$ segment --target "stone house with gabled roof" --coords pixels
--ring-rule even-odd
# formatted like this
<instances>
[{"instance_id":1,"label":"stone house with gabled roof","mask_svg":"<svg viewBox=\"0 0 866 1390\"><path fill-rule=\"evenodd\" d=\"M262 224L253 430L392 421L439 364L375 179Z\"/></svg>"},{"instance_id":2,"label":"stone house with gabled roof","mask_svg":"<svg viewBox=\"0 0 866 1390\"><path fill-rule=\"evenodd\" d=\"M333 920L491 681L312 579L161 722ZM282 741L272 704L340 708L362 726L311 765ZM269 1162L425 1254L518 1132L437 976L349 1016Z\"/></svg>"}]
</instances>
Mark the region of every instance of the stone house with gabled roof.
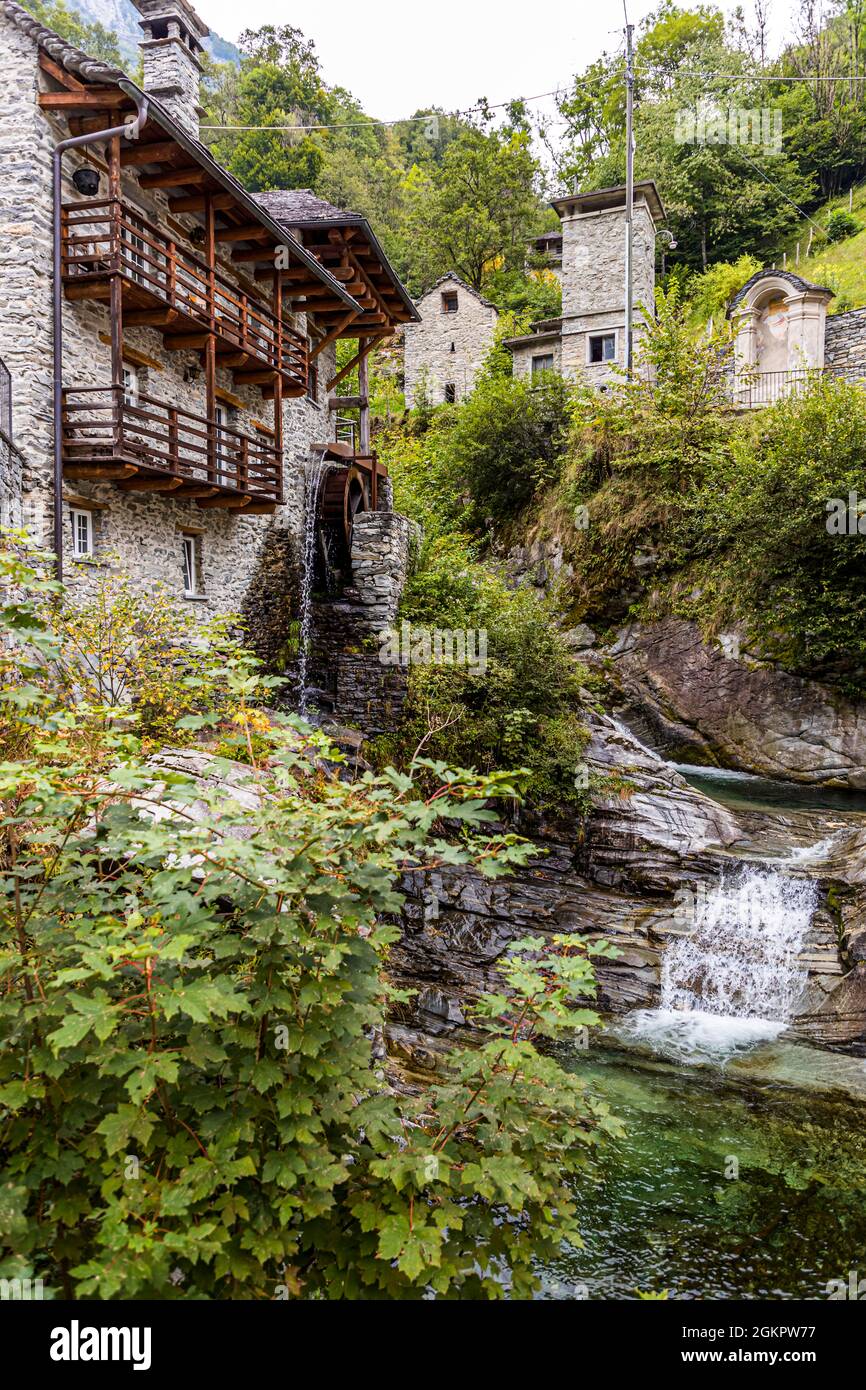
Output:
<instances>
[{"instance_id":1,"label":"stone house with gabled roof","mask_svg":"<svg viewBox=\"0 0 866 1390\"><path fill-rule=\"evenodd\" d=\"M65 579L86 588L96 567L115 568L144 586L161 580L198 614L245 613L264 656L281 651L291 627L305 517L305 467L313 451L334 461L327 500L348 547L355 517L383 503L382 474L370 445L336 439L337 341L352 338L357 366L379 341L418 315L365 220L320 203L311 228L305 209L251 196L197 139L201 41L208 31L187 0L136 0L143 31L143 85L78 50L43 25L14 0L0 0L0 358L12 374L12 436L22 466L2 471L4 516L24 515L35 538L55 551ZM366 401L354 402L364 434Z\"/></svg>"},{"instance_id":2,"label":"stone house with gabled roof","mask_svg":"<svg viewBox=\"0 0 866 1390\"><path fill-rule=\"evenodd\" d=\"M461 401L470 393L485 357L493 343L498 315L497 308L452 271L442 276L415 302L420 320L406 325L404 332L404 390L408 406L418 404L423 397L433 404Z\"/></svg>"}]
</instances>

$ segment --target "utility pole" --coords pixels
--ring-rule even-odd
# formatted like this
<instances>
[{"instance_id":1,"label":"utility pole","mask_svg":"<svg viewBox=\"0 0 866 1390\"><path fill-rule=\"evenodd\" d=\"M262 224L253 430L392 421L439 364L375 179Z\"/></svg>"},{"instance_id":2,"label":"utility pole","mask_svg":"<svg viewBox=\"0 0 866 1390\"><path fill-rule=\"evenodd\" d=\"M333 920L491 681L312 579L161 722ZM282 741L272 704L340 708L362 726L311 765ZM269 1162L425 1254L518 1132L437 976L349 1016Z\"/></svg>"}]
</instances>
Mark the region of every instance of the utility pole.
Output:
<instances>
[{"instance_id":1,"label":"utility pole","mask_svg":"<svg viewBox=\"0 0 866 1390\"><path fill-rule=\"evenodd\" d=\"M633 113L634 85L633 56L633 27L628 21L626 6L623 0L626 43L626 193L625 230L625 367L628 378L632 377L633 367L633 206L634 160Z\"/></svg>"}]
</instances>

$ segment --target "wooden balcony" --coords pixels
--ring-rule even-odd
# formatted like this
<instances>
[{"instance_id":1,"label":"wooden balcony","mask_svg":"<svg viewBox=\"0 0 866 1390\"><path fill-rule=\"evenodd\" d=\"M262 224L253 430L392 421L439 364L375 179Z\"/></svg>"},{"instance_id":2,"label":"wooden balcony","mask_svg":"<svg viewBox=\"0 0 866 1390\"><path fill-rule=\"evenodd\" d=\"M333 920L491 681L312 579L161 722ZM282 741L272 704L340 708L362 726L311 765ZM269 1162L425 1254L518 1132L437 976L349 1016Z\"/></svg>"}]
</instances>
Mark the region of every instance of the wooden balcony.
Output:
<instances>
[{"instance_id":1,"label":"wooden balcony","mask_svg":"<svg viewBox=\"0 0 866 1390\"><path fill-rule=\"evenodd\" d=\"M168 349L202 348L210 334L215 338L218 365L230 367L239 381L266 386L280 373L285 396L303 396L307 388L308 362L306 341L263 302L240 291L213 266L184 249L119 198L65 205L62 210L62 274L67 298L109 301L113 276L121 277L124 326L150 325L162 330Z\"/></svg>"},{"instance_id":2,"label":"wooden balcony","mask_svg":"<svg viewBox=\"0 0 866 1390\"><path fill-rule=\"evenodd\" d=\"M121 386L66 388L63 394L62 445L65 477L116 481L124 491L170 492L175 497L196 499L201 508L218 507L243 509L244 514L272 512L282 498L282 461L280 451L266 438L242 432L147 396L128 397Z\"/></svg>"}]
</instances>

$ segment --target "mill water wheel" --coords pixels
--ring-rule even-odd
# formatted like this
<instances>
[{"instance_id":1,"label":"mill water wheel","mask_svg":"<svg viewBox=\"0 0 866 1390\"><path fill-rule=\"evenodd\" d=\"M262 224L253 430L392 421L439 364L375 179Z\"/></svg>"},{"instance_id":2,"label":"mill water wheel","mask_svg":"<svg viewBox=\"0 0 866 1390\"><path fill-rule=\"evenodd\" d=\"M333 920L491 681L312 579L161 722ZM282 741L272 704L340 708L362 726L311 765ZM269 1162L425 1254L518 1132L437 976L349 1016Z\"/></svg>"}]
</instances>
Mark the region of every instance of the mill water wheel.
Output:
<instances>
[{"instance_id":1,"label":"mill water wheel","mask_svg":"<svg viewBox=\"0 0 866 1390\"><path fill-rule=\"evenodd\" d=\"M328 588L332 588L350 578L350 561L353 525L357 515L370 510L370 494L368 480L357 466L351 464L347 467L332 467L325 476L319 498L319 532Z\"/></svg>"}]
</instances>

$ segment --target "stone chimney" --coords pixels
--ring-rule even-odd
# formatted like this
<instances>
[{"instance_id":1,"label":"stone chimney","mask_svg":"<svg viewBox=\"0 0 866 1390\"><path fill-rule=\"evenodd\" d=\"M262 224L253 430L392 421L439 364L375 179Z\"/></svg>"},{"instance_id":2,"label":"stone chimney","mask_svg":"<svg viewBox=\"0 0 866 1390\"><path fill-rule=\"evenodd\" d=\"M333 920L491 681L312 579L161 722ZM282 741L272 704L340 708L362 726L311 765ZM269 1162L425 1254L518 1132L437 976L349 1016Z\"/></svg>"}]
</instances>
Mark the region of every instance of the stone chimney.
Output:
<instances>
[{"instance_id":1,"label":"stone chimney","mask_svg":"<svg viewBox=\"0 0 866 1390\"><path fill-rule=\"evenodd\" d=\"M145 36L140 44L143 60L144 90L157 99L189 134L198 138L199 94L202 42L210 31L186 0L133 0L142 17L140 24Z\"/></svg>"}]
</instances>

